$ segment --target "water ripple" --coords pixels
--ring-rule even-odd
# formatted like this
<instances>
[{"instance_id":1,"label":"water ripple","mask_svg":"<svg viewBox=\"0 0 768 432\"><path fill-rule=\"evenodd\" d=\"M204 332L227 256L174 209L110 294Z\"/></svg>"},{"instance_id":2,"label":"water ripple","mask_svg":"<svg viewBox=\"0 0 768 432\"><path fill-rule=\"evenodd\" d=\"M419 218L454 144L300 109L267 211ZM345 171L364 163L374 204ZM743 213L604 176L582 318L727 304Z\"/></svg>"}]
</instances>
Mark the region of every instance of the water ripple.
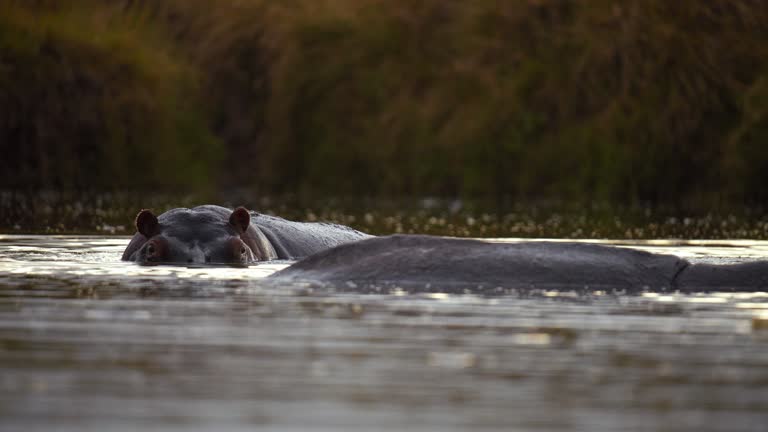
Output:
<instances>
[{"instance_id":1,"label":"water ripple","mask_svg":"<svg viewBox=\"0 0 768 432\"><path fill-rule=\"evenodd\" d=\"M319 290L303 285L277 286L262 279L289 263L270 263L243 268L213 267L140 266L118 260L127 237L0 236L0 430L127 431L136 429L241 431L254 429L313 430L573 430L596 431L636 430L763 431L768 423L768 293L644 294L636 296L548 291L525 295L484 296L425 293L364 294ZM714 262L760 258L768 253L766 242L675 242L632 243L636 247Z\"/></svg>"}]
</instances>

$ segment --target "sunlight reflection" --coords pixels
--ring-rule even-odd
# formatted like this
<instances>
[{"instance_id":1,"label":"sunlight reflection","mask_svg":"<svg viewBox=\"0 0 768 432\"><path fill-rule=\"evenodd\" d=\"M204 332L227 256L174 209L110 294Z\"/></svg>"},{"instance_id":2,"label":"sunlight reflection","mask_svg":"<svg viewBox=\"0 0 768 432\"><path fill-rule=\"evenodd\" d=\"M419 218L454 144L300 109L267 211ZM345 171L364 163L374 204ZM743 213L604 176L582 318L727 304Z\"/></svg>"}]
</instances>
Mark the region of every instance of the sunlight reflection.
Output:
<instances>
[{"instance_id":1,"label":"sunlight reflection","mask_svg":"<svg viewBox=\"0 0 768 432\"><path fill-rule=\"evenodd\" d=\"M768 303L753 303L743 302L741 303L736 303L735 306L736 308L753 309L764 309L768 310Z\"/></svg>"},{"instance_id":2,"label":"sunlight reflection","mask_svg":"<svg viewBox=\"0 0 768 432\"><path fill-rule=\"evenodd\" d=\"M360 426L370 426L371 416L387 408L398 421L428 414L439 424L455 413L460 430L473 429L464 406L478 407L476 419L531 415L521 429L568 429L576 414L594 422L611 420L617 411L636 413L642 420L703 415L721 428L667 428L671 430L729 430L735 419L754 418L755 430L764 425L768 321L768 293L650 293L624 295L597 290L589 294L545 288L490 296L447 293L449 287L428 285L429 293L413 294L399 287L375 293L325 290L306 283L271 285L260 280L291 263L279 262L240 267L142 266L118 260L128 238L22 236L10 240L20 249L0 242L0 370L9 371L0 380L0 406L33 415L76 420L93 409L108 413L104 419L125 418L127 431L161 407L169 419L166 430L179 430L194 424L199 413L222 412L215 422L201 424L200 430L226 430L225 418L246 418L263 425L276 415L338 418L338 413L361 413ZM765 254L767 243L738 242L682 245L677 241L635 243L671 254L739 259ZM619 430L625 423L592 423L579 430ZM648 431L664 429L653 423L642 423ZM552 414L562 413L559 423L551 422ZM104 430L94 426L70 430Z\"/></svg>"},{"instance_id":3,"label":"sunlight reflection","mask_svg":"<svg viewBox=\"0 0 768 432\"><path fill-rule=\"evenodd\" d=\"M684 300L693 303L725 303L729 300L721 297L701 297L695 296L697 297L693 297L687 298ZM680 297L678 300L682 300Z\"/></svg>"},{"instance_id":4,"label":"sunlight reflection","mask_svg":"<svg viewBox=\"0 0 768 432\"><path fill-rule=\"evenodd\" d=\"M427 364L434 367L456 369L462 369L474 367L477 360L475 354L468 352L429 352L427 360Z\"/></svg>"},{"instance_id":5,"label":"sunlight reflection","mask_svg":"<svg viewBox=\"0 0 768 432\"><path fill-rule=\"evenodd\" d=\"M540 346L549 345L551 342L551 336L546 333L523 333L514 335L512 340L514 344L519 345L530 345L534 346L538 345Z\"/></svg>"},{"instance_id":6,"label":"sunlight reflection","mask_svg":"<svg viewBox=\"0 0 768 432\"><path fill-rule=\"evenodd\" d=\"M446 293L428 293L423 295L423 297L424 297L436 300L444 300L449 299L450 295Z\"/></svg>"},{"instance_id":7,"label":"sunlight reflection","mask_svg":"<svg viewBox=\"0 0 768 432\"><path fill-rule=\"evenodd\" d=\"M738 299L747 299L764 298L768 299L768 292L741 292L737 293L713 293L710 295L714 296L727 298Z\"/></svg>"}]
</instances>

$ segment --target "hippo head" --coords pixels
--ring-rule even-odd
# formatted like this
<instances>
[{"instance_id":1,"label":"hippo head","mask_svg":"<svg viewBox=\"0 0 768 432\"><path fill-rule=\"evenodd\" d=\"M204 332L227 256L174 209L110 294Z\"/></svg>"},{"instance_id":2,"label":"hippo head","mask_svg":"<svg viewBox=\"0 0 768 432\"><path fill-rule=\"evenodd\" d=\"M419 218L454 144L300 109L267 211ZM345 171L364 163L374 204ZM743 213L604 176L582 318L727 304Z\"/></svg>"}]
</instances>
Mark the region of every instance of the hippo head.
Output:
<instances>
[{"instance_id":1,"label":"hippo head","mask_svg":"<svg viewBox=\"0 0 768 432\"><path fill-rule=\"evenodd\" d=\"M193 209L174 209L157 217L149 210L142 210L137 216L135 222L137 233L122 258L144 264L164 264L169 263L192 264L226 264L243 265L255 261L269 259L270 255L263 244L267 241L254 227L250 226L251 216L247 209L240 207L232 211L221 208L207 208L200 207Z\"/></svg>"}]
</instances>

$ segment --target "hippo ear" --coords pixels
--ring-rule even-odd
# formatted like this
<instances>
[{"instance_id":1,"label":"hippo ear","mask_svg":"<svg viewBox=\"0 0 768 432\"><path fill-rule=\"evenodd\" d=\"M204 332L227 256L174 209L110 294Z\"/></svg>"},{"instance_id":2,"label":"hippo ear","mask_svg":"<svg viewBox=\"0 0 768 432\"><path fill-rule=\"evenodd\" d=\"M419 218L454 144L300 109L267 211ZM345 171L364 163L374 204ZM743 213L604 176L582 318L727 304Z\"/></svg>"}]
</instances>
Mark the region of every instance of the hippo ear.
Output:
<instances>
[{"instance_id":1,"label":"hippo ear","mask_svg":"<svg viewBox=\"0 0 768 432\"><path fill-rule=\"evenodd\" d=\"M144 209L139 212L136 218L135 223L138 232L145 236L147 238L151 238L159 233L159 223L157 218L150 210Z\"/></svg>"},{"instance_id":2,"label":"hippo ear","mask_svg":"<svg viewBox=\"0 0 768 432\"><path fill-rule=\"evenodd\" d=\"M251 219L250 211L243 207L239 207L234 210L230 216L229 221L232 226L235 227L238 232L243 233L246 231L249 226Z\"/></svg>"}]
</instances>

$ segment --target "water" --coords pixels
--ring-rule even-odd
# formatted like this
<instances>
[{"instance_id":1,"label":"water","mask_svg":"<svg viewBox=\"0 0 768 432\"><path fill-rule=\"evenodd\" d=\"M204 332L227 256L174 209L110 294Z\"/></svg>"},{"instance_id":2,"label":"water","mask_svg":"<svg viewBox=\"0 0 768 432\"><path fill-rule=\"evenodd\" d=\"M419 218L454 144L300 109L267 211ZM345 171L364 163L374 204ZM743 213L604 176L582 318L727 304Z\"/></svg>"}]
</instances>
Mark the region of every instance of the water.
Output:
<instances>
[{"instance_id":1,"label":"water","mask_svg":"<svg viewBox=\"0 0 768 432\"><path fill-rule=\"evenodd\" d=\"M647 294L636 296L542 292L532 296L483 297L468 295L361 295L314 290L305 286L276 286L261 279L288 263L272 263L244 268L143 267L118 261L126 237L0 236L0 431L253 430L404 430L427 431L475 430L592 431L767 431L768 426L768 293ZM768 242L695 242L691 243L649 242L633 244L650 250L675 253L699 261L727 262L768 257Z\"/></svg>"}]
</instances>

